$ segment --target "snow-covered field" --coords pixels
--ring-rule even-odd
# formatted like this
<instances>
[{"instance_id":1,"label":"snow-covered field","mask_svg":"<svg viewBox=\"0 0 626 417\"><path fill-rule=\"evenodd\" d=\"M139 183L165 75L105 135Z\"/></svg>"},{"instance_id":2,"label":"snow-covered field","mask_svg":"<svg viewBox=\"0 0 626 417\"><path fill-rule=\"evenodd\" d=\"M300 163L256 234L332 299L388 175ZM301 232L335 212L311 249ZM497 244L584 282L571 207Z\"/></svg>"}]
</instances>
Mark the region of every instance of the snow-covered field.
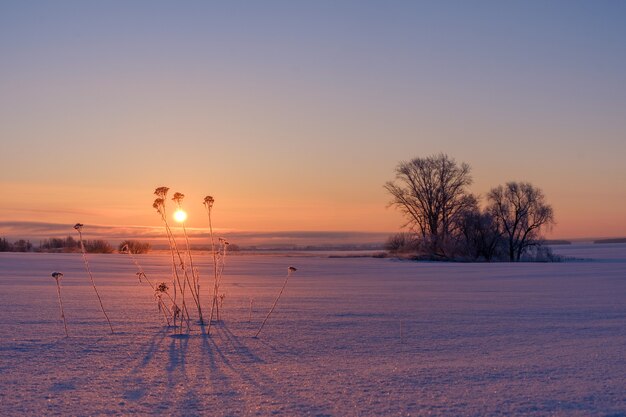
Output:
<instances>
[{"instance_id":1,"label":"snow-covered field","mask_svg":"<svg viewBox=\"0 0 626 417\"><path fill-rule=\"evenodd\" d=\"M173 337L158 315L150 288L136 279L134 266L127 255L90 255L93 273L116 332L110 334L78 254L0 254L0 415L181 415L241 416L250 415L314 416L447 415L501 415L626 416L626 244L556 247L557 253L593 260L548 264L505 264L420 263L368 258L343 259L299 256L233 256L228 259L224 279L223 322L213 326L209 337L195 324L188 338ZM138 257L151 279L166 279L169 273L168 258L159 254ZM297 267L275 311L258 339L252 337L280 288L289 265ZM52 271L64 272L62 292L71 338L64 337ZM208 257L196 258L207 289L211 270ZM248 315L251 297L254 301L251 322ZM203 294L205 310L210 296Z\"/></svg>"}]
</instances>

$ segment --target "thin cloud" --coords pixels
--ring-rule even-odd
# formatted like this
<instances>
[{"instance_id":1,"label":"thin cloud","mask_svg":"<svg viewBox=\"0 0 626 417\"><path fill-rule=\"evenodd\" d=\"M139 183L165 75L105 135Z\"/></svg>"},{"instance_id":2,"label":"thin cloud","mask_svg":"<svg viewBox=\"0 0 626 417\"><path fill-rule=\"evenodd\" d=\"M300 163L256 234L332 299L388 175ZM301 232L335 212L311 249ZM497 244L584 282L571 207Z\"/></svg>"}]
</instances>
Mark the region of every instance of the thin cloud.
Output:
<instances>
[{"instance_id":1,"label":"thin cloud","mask_svg":"<svg viewBox=\"0 0 626 417\"><path fill-rule=\"evenodd\" d=\"M331 231L249 231L227 230L217 230L218 235L226 236L232 242L240 245L269 246L290 246L325 245L377 244L385 241L389 233L375 232ZM36 241L53 237L63 237L74 234L71 224L44 222L22 221L0 221L0 235L10 240L25 239ZM163 235L163 227L155 226L138 226L93 225L85 224L85 238L90 239L118 240L129 239L138 239L162 243L165 239ZM208 230L200 228L187 228L188 234L195 244L208 244L210 236Z\"/></svg>"}]
</instances>

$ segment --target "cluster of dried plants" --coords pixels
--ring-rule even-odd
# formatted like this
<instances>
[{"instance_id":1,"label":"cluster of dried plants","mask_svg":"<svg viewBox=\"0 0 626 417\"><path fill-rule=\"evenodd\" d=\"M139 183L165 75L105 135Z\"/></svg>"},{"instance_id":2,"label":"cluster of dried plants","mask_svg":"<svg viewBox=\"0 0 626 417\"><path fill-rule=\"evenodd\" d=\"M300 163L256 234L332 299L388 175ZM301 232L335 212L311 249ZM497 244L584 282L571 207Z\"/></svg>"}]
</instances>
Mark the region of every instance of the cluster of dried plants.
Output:
<instances>
[{"instance_id":1,"label":"cluster of dried plants","mask_svg":"<svg viewBox=\"0 0 626 417\"><path fill-rule=\"evenodd\" d=\"M184 320L189 330L190 315L187 308L188 302L188 296L192 299L197 308L198 318L201 325L205 323L202 310L200 273L194 262L189 237L184 220L180 222L185 242L185 249L181 251L167 219L166 203L169 187L158 187L154 193L157 197L154 201L153 206L157 211L164 225L172 262L172 285L173 289L172 306L169 310L174 324L179 326L182 334ZM203 201L208 214L213 264L213 289L210 302L211 306L207 332L210 334L211 322L220 320L220 311L226 294L220 292L220 282L224 271L227 248L229 244L225 239L221 238L216 239L213 232L212 219L212 208L215 200L210 196L206 196ZM178 210L182 210L182 203L185 195L177 191L172 198ZM180 319L177 324L177 312L180 312Z\"/></svg>"},{"instance_id":2,"label":"cluster of dried plants","mask_svg":"<svg viewBox=\"0 0 626 417\"><path fill-rule=\"evenodd\" d=\"M189 289L192 297L197 307L199 320L202 325L204 323L199 295L200 291L200 282L198 270L195 268L189 240L184 220L180 222L181 224L185 240L186 248L186 256L181 264L185 278L182 291L183 293L183 300L186 289L186 285L189 284L190 288ZM172 199L176 204L178 210L182 210L182 202L184 198L184 194L176 192ZM191 281L189 281L189 276L187 272L191 270ZM172 238L174 240L173 235Z\"/></svg>"},{"instance_id":3,"label":"cluster of dried plants","mask_svg":"<svg viewBox=\"0 0 626 417\"><path fill-rule=\"evenodd\" d=\"M191 295L198 308L200 321L202 322L201 310L199 299L195 293L194 274L192 269L192 278L189 277L188 264L186 260L186 255L182 254L178 247L175 236L167 220L166 203L169 187L159 187L153 192L157 197L154 201L153 206L159 214L164 225L172 263L172 268L173 302L171 310L172 314L173 324L178 327L181 334L185 323L188 331L190 328L190 318L187 306L187 287L189 287ZM175 193L173 200L180 208L184 195L180 193Z\"/></svg>"},{"instance_id":4,"label":"cluster of dried plants","mask_svg":"<svg viewBox=\"0 0 626 417\"><path fill-rule=\"evenodd\" d=\"M147 283L153 292L159 314L169 326L173 326L177 334L183 334L184 329L191 330L191 319L188 308L190 298L196 306L199 323L205 325L201 303L201 281L198 269L194 263L189 236L183 218L179 219L185 241L184 250L181 250L168 220L166 205L169 187L157 187L154 192L156 196L153 205L163 223L171 261L171 282L150 280L138 260L127 240L120 247L120 253L128 254L137 269L136 275L140 283ZM203 201L207 213L210 239L213 275L212 291L209 291L210 315L208 322L207 335L209 335L212 323L221 321L226 292L220 288L225 268L229 242L222 237L216 237L213 228L212 210L215 202L213 196L206 196ZM96 286L87 255L83 238L83 224L77 222L74 227L78 234L80 247L86 270L99 302L100 307L113 334L115 332ZM276 307L290 277L297 269L291 265L287 271L287 275L281 289L255 335L258 336ZM65 329L65 334L69 337L63 306L60 281L64 274L55 271L52 275L56 282L61 315ZM171 199L178 210L182 210L184 194L176 192ZM250 298L248 320L252 322L253 304L254 298Z\"/></svg>"},{"instance_id":5,"label":"cluster of dried plants","mask_svg":"<svg viewBox=\"0 0 626 417\"><path fill-rule=\"evenodd\" d=\"M169 187L158 187L154 193L157 197L152 205L160 215L164 224L172 260L173 276L172 283L174 290L174 297L169 297L165 283L161 284L162 293L167 294L172 303L171 309L167 309L162 299L162 294L159 298L160 311L168 312L176 325L176 317L181 314L189 324L189 316L185 297L188 285L192 297L197 306L199 319L203 323L200 294L200 275L194 264L188 235L184 221L181 221L186 246L185 255L181 254L167 219L165 204ZM222 237L216 238L213 227L213 208L216 200L210 195L202 199L207 213L213 269L213 289L210 298L211 307L207 330L207 335L210 335L212 323L221 321L221 315L226 294L220 288L225 268L229 242ZM287 275L283 284L269 311L255 335L258 336L275 308L279 299L283 293L290 277L297 269L291 265L287 271ZM182 209L183 193L175 193L172 199L178 209ZM252 299L250 299L249 321L252 321ZM179 267L183 277L182 281L178 271ZM180 328L182 332L182 322Z\"/></svg>"}]
</instances>

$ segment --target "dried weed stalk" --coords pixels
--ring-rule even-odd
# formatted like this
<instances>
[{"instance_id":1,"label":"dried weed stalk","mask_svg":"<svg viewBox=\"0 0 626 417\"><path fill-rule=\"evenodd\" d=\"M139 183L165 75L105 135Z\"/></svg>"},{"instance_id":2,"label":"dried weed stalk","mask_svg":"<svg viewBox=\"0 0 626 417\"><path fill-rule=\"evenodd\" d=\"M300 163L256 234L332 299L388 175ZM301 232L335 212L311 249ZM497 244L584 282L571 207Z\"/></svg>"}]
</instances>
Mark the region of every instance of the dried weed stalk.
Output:
<instances>
[{"instance_id":1,"label":"dried weed stalk","mask_svg":"<svg viewBox=\"0 0 626 417\"><path fill-rule=\"evenodd\" d=\"M191 251L190 243L184 220L181 222L182 229L185 238L187 257L189 261L189 266L191 270L191 283L189 280L186 265L182 262L185 277L185 281L183 284L183 298L186 284L189 284L192 297L197 307L200 324L204 323L199 295L200 287L198 270L194 267L193 258ZM182 202L184 198L184 194L178 192L174 194L172 199L176 204L178 209L182 211Z\"/></svg>"},{"instance_id":2,"label":"dried weed stalk","mask_svg":"<svg viewBox=\"0 0 626 417\"><path fill-rule=\"evenodd\" d=\"M103 313L107 321L110 328L112 334L114 333L113 328L110 321L108 316L105 310L100 296L96 287L87 257L85 247L82 236L82 229L84 225L80 223L76 223L73 228L79 233L80 246L82 255L85 265L88 274L95 292L99 301L100 306Z\"/></svg>"},{"instance_id":3,"label":"dried weed stalk","mask_svg":"<svg viewBox=\"0 0 626 417\"><path fill-rule=\"evenodd\" d=\"M293 272L297 271L297 268L294 267L289 265L287 275L283 285L280 291L271 308L254 337L258 337L266 322L270 316L277 304L277 303L285 288L289 278Z\"/></svg>"},{"instance_id":4,"label":"dried weed stalk","mask_svg":"<svg viewBox=\"0 0 626 417\"><path fill-rule=\"evenodd\" d=\"M63 273L59 272L54 272L50 275L55 279L60 307L61 317L62 318L65 330L66 337L69 337L63 305L61 294L61 290L60 281L63 276Z\"/></svg>"},{"instance_id":5,"label":"dried weed stalk","mask_svg":"<svg viewBox=\"0 0 626 417\"><path fill-rule=\"evenodd\" d=\"M215 245L215 240L212 225L212 209L215 201L212 196L205 196L203 203L207 211L211 244L211 250L213 261L214 283L213 294L211 304L211 309L208 326L207 334L210 334L211 326L213 321L214 313L217 307L217 296L219 288L218 270L217 255Z\"/></svg>"},{"instance_id":6,"label":"dried weed stalk","mask_svg":"<svg viewBox=\"0 0 626 417\"><path fill-rule=\"evenodd\" d=\"M177 318L181 317L180 326L180 332L182 332L183 321L186 321L187 329L190 330L189 319L189 315L186 306L186 301L182 292L183 286L178 271L179 266L186 275L183 258L179 251L173 234L167 220L165 203L169 187L159 187L153 192L157 197L154 201L153 206L159 214L165 226L166 235L171 255L172 265L172 278L174 291L172 312L173 324L177 327ZM181 302L182 310L178 305L177 296L179 291L181 291L182 300Z\"/></svg>"}]
</instances>

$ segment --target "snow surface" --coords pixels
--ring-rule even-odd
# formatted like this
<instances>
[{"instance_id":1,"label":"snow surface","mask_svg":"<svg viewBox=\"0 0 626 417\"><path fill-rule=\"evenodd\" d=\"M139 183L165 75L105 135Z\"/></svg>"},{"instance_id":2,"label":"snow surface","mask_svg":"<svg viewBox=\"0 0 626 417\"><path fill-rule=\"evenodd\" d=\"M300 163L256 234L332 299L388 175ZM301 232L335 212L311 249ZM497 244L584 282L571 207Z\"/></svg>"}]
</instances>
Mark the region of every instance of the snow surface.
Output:
<instances>
[{"instance_id":1,"label":"snow surface","mask_svg":"<svg viewBox=\"0 0 626 417\"><path fill-rule=\"evenodd\" d=\"M116 332L111 336L78 254L0 254L0 416L132 415L226 416L275 415L285 416L486 415L626 416L626 245L594 245L591 250L561 246L555 250L568 256L603 259L549 264L505 264L421 263L383 259L234 255L227 260L223 286L226 294L222 322L214 325L208 337L196 323L189 337L174 337L158 315L150 287L137 281L134 266L127 255L89 255L95 279ZM166 255L143 255L138 258L151 279L167 279L170 267ZM258 340L252 337L281 287L290 264L298 268ZM71 338L64 337L52 271L64 272L62 292ZM204 306L207 310L210 264L208 256L196 257L204 282ZM254 298L251 322L249 318L250 298ZM611 251L607 256L596 256L604 249Z\"/></svg>"}]
</instances>

